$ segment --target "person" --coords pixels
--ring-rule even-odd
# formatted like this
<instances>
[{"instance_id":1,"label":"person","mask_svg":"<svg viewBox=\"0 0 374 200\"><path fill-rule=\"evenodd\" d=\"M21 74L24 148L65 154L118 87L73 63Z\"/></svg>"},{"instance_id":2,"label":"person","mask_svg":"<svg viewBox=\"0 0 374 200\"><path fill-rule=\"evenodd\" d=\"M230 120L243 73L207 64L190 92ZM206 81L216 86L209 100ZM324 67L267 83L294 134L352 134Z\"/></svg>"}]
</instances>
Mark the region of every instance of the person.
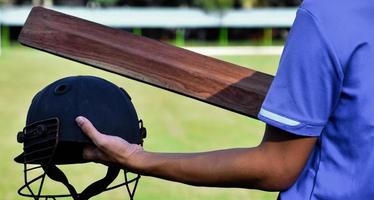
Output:
<instances>
[{"instance_id":1,"label":"person","mask_svg":"<svg viewBox=\"0 0 374 200\"><path fill-rule=\"evenodd\" d=\"M115 163L139 173L198 186L238 187L274 191L281 191L278 199L361 199L372 199L374 195L374 150L374 95L374 79L371 77L374 71L374 24L374 6L370 0L353 1L347 0L304 0L298 11L283 52L277 73L263 104L258 117L267 124L263 140L257 147L230 149L198 153L159 153L147 152L137 145L132 145L121 139L103 134L98 132L88 119L81 116L76 119L79 126L92 140L95 146L87 147L84 152L84 157L89 160L106 163Z\"/></svg>"}]
</instances>

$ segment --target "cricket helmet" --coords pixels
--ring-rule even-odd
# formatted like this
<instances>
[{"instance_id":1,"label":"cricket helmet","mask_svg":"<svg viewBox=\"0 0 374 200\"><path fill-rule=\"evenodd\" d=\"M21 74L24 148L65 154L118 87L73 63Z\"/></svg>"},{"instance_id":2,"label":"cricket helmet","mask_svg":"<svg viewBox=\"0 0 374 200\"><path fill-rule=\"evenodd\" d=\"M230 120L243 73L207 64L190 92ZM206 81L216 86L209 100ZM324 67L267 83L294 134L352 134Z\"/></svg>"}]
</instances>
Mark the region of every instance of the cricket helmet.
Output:
<instances>
[{"instance_id":1,"label":"cricket helmet","mask_svg":"<svg viewBox=\"0 0 374 200\"><path fill-rule=\"evenodd\" d=\"M17 136L17 141L23 144L23 153L15 158L16 162L24 164L24 177L25 183L18 191L19 195L30 197L37 199L41 198L52 199L71 196L75 200L79 200L88 199L104 191L116 188L125 184L131 199L133 198L138 181L140 177L139 175L128 181L127 172L124 168L125 181L118 185L110 187L109 186L119 173L121 168L109 166L105 177L93 183L79 194L70 183L64 173L55 165L83 163L88 162L82 158L84 146L93 144L91 140L86 136L76 124L75 119L78 116L86 116L95 126L102 133L120 137L131 143L142 145L146 132L142 122L138 117L130 97L125 90L101 78L90 76L75 76L61 79L49 85L36 94L32 101L28 111L25 128ZM70 194L47 195L42 193L43 182L46 176L55 181L60 182L66 186ZM41 175L31 180L28 180L28 172L37 168L42 168L43 172ZM41 182L38 192L32 191L30 185L40 179ZM136 183L132 192L128 185L131 181ZM38 166L29 168L30 164ZM23 192L27 188L29 193Z\"/></svg>"}]
</instances>

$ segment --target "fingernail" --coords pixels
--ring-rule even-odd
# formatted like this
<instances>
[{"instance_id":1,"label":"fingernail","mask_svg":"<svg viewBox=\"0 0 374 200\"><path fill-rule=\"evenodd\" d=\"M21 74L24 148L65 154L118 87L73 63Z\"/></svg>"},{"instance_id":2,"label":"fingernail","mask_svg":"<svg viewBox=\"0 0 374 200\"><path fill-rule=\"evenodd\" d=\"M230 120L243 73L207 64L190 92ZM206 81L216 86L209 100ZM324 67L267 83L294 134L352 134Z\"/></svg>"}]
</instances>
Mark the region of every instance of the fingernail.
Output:
<instances>
[{"instance_id":1,"label":"fingernail","mask_svg":"<svg viewBox=\"0 0 374 200\"><path fill-rule=\"evenodd\" d=\"M76 121L79 126L83 125L84 121L84 118L80 116L76 118Z\"/></svg>"}]
</instances>

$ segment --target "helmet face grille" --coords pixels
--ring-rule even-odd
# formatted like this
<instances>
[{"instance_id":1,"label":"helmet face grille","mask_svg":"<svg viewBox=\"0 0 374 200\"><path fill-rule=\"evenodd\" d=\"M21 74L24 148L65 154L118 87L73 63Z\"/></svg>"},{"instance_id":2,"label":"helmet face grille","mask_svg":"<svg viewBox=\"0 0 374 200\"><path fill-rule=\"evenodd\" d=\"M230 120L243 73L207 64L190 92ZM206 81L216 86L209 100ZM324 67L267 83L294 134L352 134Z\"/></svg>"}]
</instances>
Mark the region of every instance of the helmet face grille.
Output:
<instances>
[{"instance_id":1,"label":"helmet face grille","mask_svg":"<svg viewBox=\"0 0 374 200\"><path fill-rule=\"evenodd\" d=\"M23 131L23 140L24 144L23 163L34 164L46 164L51 163L58 143L59 122L59 118L52 118L33 123L25 127Z\"/></svg>"},{"instance_id":2,"label":"helmet face grille","mask_svg":"<svg viewBox=\"0 0 374 200\"><path fill-rule=\"evenodd\" d=\"M24 162L24 185L21 186L18 191L18 194L22 196L32 198L36 200L45 199L45 200L52 199L52 200L59 199L66 199L68 196L75 200L86 200L102 192L109 191L120 187L125 186L129 196L131 200L133 200L135 195L136 190L139 180L142 177L138 174L134 174L136 177L128 177L129 172L127 170L123 170L124 175L125 179L123 182L110 186L105 186L108 177L104 177L104 178L88 186L85 190L80 193L78 193L75 189L69 182L66 177L61 170L52 165L47 166L43 165L30 165ZM45 194L43 191L43 187L45 183L47 178L57 181L61 183L67 187L69 193L63 194ZM28 172L37 171L41 168L44 172L36 176L32 177L28 177ZM111 178L115 178L120 170L121 169L108 169L108 174L113 173ZM133 184L132 189L129 185ZM54 172L47 172L52 170ZM100 188L104 186L106 188ZM34 172L34 174L38 172Z\"/></svg>"}]
</instances>

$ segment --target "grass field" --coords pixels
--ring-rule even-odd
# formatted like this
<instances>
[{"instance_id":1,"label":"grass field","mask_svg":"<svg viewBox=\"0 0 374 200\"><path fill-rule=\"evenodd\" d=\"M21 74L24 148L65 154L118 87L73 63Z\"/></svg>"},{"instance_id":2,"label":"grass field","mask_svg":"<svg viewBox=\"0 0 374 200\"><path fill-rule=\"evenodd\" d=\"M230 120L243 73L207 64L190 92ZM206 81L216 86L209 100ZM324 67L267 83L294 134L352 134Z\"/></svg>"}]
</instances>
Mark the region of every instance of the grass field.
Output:
<instances>
[{"instance_id":1,"label":"grass field","mask_svg":"<svg viewBox=\"0 0 374 200\"><path fill-rule=\"evenodd\" d=\"M0 58L0 194L0 198L6 200L23 199L17 195L17 190L23 181L22 165L14 163L13 158L22 151L22 146L16 142L16 133L23 128L28 107L34 94L48 84L63 77L75 75L95 75L111 81L125 88L132 97L139 116L143 119L148 129L148 136L145 142L145 149L150 151L165 152L193 152L235 147L248 147L257 145L262 137L264 125L257 121L193 100L118 76L31 49L19 47L12 47L4 50ZM277 193L272 193L252 190L236 189L200 188L161 180L149 177L142 177L137 190L136 199L189 199L214 200L237 199L275 199ZM79 185L79 191L94 180L104 176L105 167L96 164L67 166L63 168L71 178L74 185ZM232 62L251 67L269 73L274 73L279 59L279 56L262 56L240 57L230 56L219 58ZM128 199L125 189L121 188L92 199ZM53 184L46 189L50 191L66 192L65 188L57 184Z\"/></svg>"}]
</instances>

